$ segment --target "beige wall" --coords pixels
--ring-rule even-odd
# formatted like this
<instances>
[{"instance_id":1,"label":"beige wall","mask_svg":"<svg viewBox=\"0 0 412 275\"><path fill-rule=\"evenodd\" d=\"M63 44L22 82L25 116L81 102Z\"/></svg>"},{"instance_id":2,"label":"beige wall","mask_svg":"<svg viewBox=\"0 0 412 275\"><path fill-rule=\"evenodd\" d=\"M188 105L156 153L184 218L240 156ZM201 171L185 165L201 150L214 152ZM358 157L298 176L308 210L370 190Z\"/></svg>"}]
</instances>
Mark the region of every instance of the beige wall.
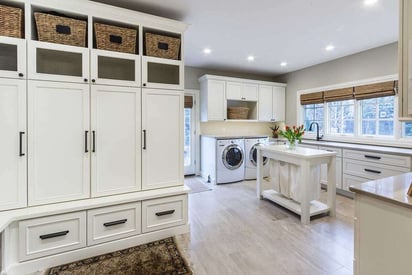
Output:
<instances>
[{"instance_id":1,"label":"beige wall","mask_svg":"<svg viewBox=\"0 0 412 275\"><path fill-rule=\"evenodd\" d=\"M286 124L297 124L296 112L297 100L298 100L296 95L298 91L302 90L349 82L383 76L397 74L398 70L397 43L387 45L324 63L310 67L284 75L276 77L276 81L287 83L286 96Z\"/></svg>"},{"instance_id":2,"label":"beige wall","mask_svg":"<svg viewBox=\"0 0 412 275\"><path fill-rule=\"evenodd\" d=\"M200 134L219 135L263 135L271 135L271 131L269 127L274 125L274 123L250 122L204 122L200 124ZM235 77L268 81L273 81L273 77L240 73L202 69L191 67L185 66L185 88L199 90L200 86L197 79L205 74L209 74L222 76Z\"/></svg>"}]
</instances>

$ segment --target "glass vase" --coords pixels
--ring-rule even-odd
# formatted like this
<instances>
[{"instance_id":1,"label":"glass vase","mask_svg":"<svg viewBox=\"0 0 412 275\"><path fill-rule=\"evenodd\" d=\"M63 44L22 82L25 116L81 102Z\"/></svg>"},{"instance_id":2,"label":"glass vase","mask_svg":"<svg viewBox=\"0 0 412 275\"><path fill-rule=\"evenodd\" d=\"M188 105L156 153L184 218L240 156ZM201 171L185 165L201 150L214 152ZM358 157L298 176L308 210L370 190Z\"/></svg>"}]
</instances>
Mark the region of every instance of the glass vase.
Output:
<instances>
[{"instance_id":1,"label":"glass vase","mask_svg":"<svg viewBox=\"0 0 412 275\"><path fill-rule=\"evenodd\" d=\"M296 140L289 140L287 141L286 142L286 148L289 150L294 150L296 147Z\"/></svg>"}]
</instances>

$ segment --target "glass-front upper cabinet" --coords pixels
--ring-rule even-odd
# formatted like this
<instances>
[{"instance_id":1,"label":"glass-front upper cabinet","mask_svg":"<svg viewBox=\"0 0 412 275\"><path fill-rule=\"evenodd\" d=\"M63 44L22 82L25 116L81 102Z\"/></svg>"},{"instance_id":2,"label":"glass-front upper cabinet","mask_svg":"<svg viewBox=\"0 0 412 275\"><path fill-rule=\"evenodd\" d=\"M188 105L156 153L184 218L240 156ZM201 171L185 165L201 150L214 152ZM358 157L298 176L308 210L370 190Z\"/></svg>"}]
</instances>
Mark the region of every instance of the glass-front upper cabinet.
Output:
<instances>
[{"instance_id":1,"label":"glass-front upper cabinet","mask_svg":"<svg viewBox=\"0 0 412 275\"><path fill-rule=\"evenodd\" d=\"M167 59L147 56L142 56L142 86L148 88L173 89L183 89L183 74L184 66L182 61L178 60Z\"/></svg>"},{"instance_id":2,"label":"glass-front upper cabinet","mask_svg":"<svg viewBox=\"0 0 412 275\"><path fill-rule=\"evenodd\" d=\"M98 84L126 86L140 86L140 55L101 50L92 49L91 54L91 80L93 84Z\"/></svg>"},{"instance_id":3,"label":"glass-front upper cabinet","mask_svg":"<svg viewBox=\"0 0 412 275\"><path fill-rule=\"evenodd\" d=\"M26 41L23 39L8 37L0 36L0 77L13 78L26 78Z\"/></svg>"},{"instance_id":4,"label":"glass-front upper cabinet","mask_svg":"<svg viewBox=\"0 0 412 275\"><path fill-rule=\"evenodd\" d=\"M28 75L29 79L58 81L69 82L88 83L89 69L89 49L87 48L71 46L46 42L32 41L28 41Z\"/></svg>"}]
</instances>

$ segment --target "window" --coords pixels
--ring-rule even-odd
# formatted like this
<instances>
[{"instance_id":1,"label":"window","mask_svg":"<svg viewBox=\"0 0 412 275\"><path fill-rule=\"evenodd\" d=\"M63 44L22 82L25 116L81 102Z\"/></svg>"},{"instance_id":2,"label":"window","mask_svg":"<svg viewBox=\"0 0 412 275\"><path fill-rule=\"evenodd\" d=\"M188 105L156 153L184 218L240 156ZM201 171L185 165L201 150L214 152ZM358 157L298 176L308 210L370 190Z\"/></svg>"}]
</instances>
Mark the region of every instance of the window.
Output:
<instances>
[{"instance_id":1,"label":"window","mask_svg":"<svg viewBox=\"0 0 412 275\"><path fill-rule=\"evenodd\" d=\"M320 104L314 104L304 105L304 128L308 131L311 122L317 122L319 125L319 131L323 131L324 117L324 104L322 103ZM312 132L316 132L316 128L313 128Z\"/></svg>"},{"instance_id":2,"label":"window","mask_svg":"<svg viewBox=\"0 0 412 275\"><path fill-rule=\"evenodd\" d=\"M343 101L336 101L327 103L329 123L328 126L328 133L333 134L354 134L354 130L355 124L354 120L355 116L354 111L355 100L345 100Z\"/></svg>"},{"instance_id":3,"label":"window","mask_svg":"<svg viewBox=\"0 0 412 275\"><path fill-rule=\"evenodd\" d=\"M387 97L383 97L368 99L360 100L361 118L361 135L389 136L394 136L394 112L395 96L389 96Z\"/></svg>"},{"instance_id":4,"label":"window","mask_svg":"<svg viewBox=\"0 0 412 275\"><path fill-rule=\"evenodd\" d=\"M402 136L408 138L412 138L412 122L404 122L403 125L403 129L402 133L403 132Z\"/></svg>"}]
</instances>

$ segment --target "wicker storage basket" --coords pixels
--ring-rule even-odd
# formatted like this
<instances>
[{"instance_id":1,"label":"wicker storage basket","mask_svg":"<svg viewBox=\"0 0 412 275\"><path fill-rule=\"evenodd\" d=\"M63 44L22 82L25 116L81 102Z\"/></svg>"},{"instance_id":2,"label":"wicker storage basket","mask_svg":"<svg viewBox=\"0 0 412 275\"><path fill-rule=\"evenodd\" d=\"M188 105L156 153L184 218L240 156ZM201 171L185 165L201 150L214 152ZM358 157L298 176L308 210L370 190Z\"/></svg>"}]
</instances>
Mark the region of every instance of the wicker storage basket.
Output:
<instances>
[{"instance_id":1,"label":"wicker storage basket","mask_svg":"<svg viewBox=\"0 0 412 275\"><path fill-rule=\"evenodd\" d=\"M249 108L247 107L228 107L227 110L227 115L228 119L247 119L248 117Z\"/></svg>"},{"instance_id":2,"label":"wicker storage basket","mask_svg":"<svg viewBox=\"0 0 412 275\"><path fill-rule=\"evenodd\" d=\"M23 38L24 27L23 22L23 10L19 8L0 5L0 36L5 36L19 38Z\"/></svg>"},{"instance_id":3,"label":"wicker storage basket","mask_svg":"<svg viewBox=\"0 0 412 275\"><path fill-rule=\"evenodd\" d=\"M136 52L136 44L137 30L133 29L120 27L98 23L94 23L94 27L96 38L96 43L97 49L107 50L121 52L135 54Z\"/></svg>"},{"instance_id":4,"label":"wicker storage basket","mask_svg":"<svg viewBox=\"0 0 412 275\"><path fill-rule=\"evenodd\" d=\"M150 33L146 33L145 35L146 55L149 56L178 60L179 58L180 42L180 38L177 38L166 36Z\"/></svg>"},{"instance_id":5,"label":"wicker storage basket","mask_svg":"<svg viewBox=\"0 0 412 275\"><path fill-rule=\"evenodd\" d=\"M86 31L87 23L86 21L69 18L45 13L35 12L34 15L36 23L38 36L38 40L41 41L61 44L68 45L84 47L86 46Z\"/></svg>"}]
</instances>

